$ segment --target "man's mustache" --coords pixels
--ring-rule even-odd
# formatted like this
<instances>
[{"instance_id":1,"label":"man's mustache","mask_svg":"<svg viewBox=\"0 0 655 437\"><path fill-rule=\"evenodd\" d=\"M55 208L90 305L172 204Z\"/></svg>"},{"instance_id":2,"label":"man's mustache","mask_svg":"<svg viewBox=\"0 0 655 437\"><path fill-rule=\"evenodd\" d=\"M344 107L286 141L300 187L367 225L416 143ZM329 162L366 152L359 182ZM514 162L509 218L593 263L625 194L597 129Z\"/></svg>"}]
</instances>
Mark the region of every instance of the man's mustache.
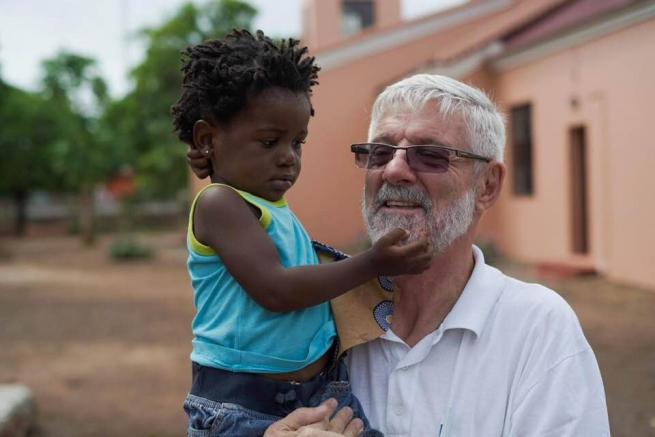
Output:
<instances>
[{"instance_id":1,"label":"man's mustache","mask_svg":"<svg viewBox=\"0 0 655 437\"><path fill-rule=\"evenodd\" d=\"M426 192L421 188L414 186L409 186L405 187L392 185L386 182L385 181L378 191L371 205L372 211L377 212L388 200L395 200L415 203L421 206L425 211L429 211L432 209L432 205Z\"/></svg>"}]
</instances>

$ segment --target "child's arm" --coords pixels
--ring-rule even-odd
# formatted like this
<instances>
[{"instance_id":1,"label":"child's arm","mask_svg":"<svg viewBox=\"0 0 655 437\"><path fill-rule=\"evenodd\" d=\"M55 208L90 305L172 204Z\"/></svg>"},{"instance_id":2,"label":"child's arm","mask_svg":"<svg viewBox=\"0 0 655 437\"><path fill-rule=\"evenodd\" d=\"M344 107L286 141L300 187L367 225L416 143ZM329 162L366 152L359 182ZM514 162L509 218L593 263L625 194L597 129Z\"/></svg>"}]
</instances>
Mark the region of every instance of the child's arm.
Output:
<instances>
[{"instance_id":1,"label":"child's arm","mask_svg":"<svg viewBox=\"0 0 655 437\"><path fill-rule=\"evenodd\" d=\"M234 278L259 305L271 311L291 311L315 305L327 301L348 291L376 276L383 275L417 274L428 269L432 256L425 237L418 241L401 247L395 244L407 237L406 231L397 229L385 235L370 249L360 254L338 262L283 268L277 250L246 202L233 189L218 186L207 189L197 201L194 217L194 232L198 241L214 249Z\"/></svg>"}]
</instances>

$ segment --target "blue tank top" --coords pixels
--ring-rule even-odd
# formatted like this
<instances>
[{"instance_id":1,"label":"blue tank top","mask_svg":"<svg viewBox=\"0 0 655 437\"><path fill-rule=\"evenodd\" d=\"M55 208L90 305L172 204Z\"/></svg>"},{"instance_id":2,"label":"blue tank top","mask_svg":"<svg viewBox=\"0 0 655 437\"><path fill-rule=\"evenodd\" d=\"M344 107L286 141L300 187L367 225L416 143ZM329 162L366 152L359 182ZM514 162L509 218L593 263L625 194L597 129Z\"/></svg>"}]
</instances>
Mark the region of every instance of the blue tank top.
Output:
<instances>
[{"instance_id":1,"label":"blue tank top","mask_svg":"<svg viewBox=\"0 0 655 437\"><path fill-rule=\"evenodd\" d=\"M192 323L193 335L191 359L201 365L239 372L282 373L298 370L317 360L330 348L336 335L335 325L328 303L290 312L270 312L258 305L234 279L213 249L198 242L193 234L193 216L197 200L204 190L198 193L191 207L187 239L189 256L187 264L194 293L194 303L197 311ZM283 267L317 264L318 260L310 239L300 222L289 208L284 198L272 202L235 189L244 200L261 211L260 222L276 246Z\"/></svg>"}]
</instances>

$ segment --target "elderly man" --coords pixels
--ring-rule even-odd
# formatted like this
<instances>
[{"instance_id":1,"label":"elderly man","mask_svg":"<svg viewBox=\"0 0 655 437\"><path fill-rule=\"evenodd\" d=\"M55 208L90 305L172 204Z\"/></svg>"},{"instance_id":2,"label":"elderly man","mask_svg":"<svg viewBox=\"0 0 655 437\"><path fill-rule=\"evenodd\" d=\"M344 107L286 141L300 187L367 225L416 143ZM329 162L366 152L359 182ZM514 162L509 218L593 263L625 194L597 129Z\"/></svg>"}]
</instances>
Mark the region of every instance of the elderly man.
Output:
<instances>
[{"instance_id":1,"label":"elderly man","mask_svg":"<svg viewBox=\"0 0 655 437\"><path fill-rule=\"evenodd\" d=\"M482 252L472 244L480 218L497 201L506 171L502 162L505 139L504 118L484 93L448 77L422 74L410 77L386 88L374 102L368 142L351 145L357 165L367 170L362 208L369 235L373 241L397 226L410 231L410 240L427 231L436 253L430 269L419 276L394 277L393 317L384 335L350 350L347 357L353 389L373 425L389 436L508 436L610 436L603 386L597 362L572 309L557 293L542 286L520 282L485 264ZM270 428L266 436L355 436L361 424L357 421L349 422L349 411L342 411L331 421L322 418L335 407L332 402L315 409L300 409Z\"/></svg>"}]
</instances>

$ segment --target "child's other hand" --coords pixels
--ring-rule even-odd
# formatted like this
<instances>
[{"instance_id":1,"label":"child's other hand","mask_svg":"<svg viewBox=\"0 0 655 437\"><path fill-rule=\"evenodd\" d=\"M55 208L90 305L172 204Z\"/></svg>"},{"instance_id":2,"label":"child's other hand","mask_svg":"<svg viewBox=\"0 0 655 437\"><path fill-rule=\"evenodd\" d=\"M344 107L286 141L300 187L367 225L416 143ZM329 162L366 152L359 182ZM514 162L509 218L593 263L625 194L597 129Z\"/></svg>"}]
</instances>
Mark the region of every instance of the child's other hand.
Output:
<instances>
[{"instance_id":1,"label":"child's other hand","mask_svg":"<svg viewBox=\"0 0 655 437\"><path fill-rule=\"evenodd\" d=\"M210 160L203 155L199 149L191 148L187 153L187 160L193 172L198 178L203 179L211 175L212 173L212 168Z\"/></svg>"},{"instance_id":2,"label":"child's other hand","mask_svg":"<svg viewBox=\"0 0 655 437\"><path fill-rule=\"evenodd\" d=\"M418 240L404 245L397 244L408 237L409 233L403 229L397 228L382 236L371 248L372 258L379 275L391 276L411 274L420 274L429 268L433 257L433 252L432 247L425 233L422 232Z\"/></svg>"}]
</instances>

